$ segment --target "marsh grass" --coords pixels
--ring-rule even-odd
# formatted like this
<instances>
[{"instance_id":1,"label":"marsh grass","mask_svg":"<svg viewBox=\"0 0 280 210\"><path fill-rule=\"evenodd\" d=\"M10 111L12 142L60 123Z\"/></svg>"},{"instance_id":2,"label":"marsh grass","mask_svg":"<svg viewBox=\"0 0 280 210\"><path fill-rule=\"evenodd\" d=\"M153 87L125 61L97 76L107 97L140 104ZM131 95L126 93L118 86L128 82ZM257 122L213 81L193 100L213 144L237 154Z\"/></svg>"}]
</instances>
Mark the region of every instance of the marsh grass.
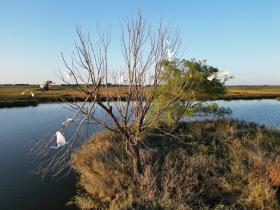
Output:
<instances>
[{"instance_id":1,"label":"marsh grass","mask_svg":"<svg viewBox=\"0 0 280 210\"><path fill-rule=\"evenodd\" d=\"M51 86L49 91L41 91L39 85L15 86L0 86L0 107L12 107L21 106L36 105L40 103L57 102L62 102L66 101L71 102L80 101L84 101L85 97L82 93L77 86L61 86L57 85ZM107 95L110 97L114 97L121 94L125 92L126 88L124 87L108 87L107 89L103 88L101 92L101 97ZM26 90L31 90L35 95L34 99L29 93L21 96L21 93Z\"/></svg>"},{"instance_id":2,"label":"marsh grass","mask_svg":"<svg viewBox=\"0 0 280 210\"><path fill-rule=\"evenodd\" d=\"M95 135L86 142L73 156L73 166L80 176L78 184L80 190L72 202L82 209L275 209L279 208L277 197L280 177L279 173L280 161L278 157L280 149L280 133L261 126L240 121L226 120L187 123L181 124L176 133L183 141L179 141L172 138L146 135L141 155L144 168L144 174L139 185L133 182L131 164L130 160L126 154L126 149L119 136L108 132L102 132Z\"/></svg>"},{"instance_id":3,"label":"marsh grass","mask_svg":"<svg viewBox=\"0 0 280 210\"><path fill-rule=\"evenodd\" d=\"M280 86L228 86L226 89L226 93L223 97L222 95L222 99L270 99L279 98L280 96Z\"/></svg>"},{"instance_id":4,"label":"marsh grass","mask_svg":"<svg viewBox=\"0 0 280 210\"><path fill-rule=\"evenodd\" d=\"M2 85L0 88L0 107L10 107L21 106L36 105L40 103L54 102L69 101L83 101L84 97L81 93L77 88L77 86L61 86L59 85L51 86L50 90L46 92L42 92L39 87L39 85ZM276 98L280 98L280 86L230 86L226 88L226 94L220 97L220 99L225 99L229 100L234 99L255 99ZM109 89L102 88L101 92L101 96L107 94L111 97L115 97L117 95L125 95L126 87L119 87L111 86L107 88ZM35 98L32 98L31 95L22 95L20 93L28 89L35 93Z\"/></svg>"}]
</instances>

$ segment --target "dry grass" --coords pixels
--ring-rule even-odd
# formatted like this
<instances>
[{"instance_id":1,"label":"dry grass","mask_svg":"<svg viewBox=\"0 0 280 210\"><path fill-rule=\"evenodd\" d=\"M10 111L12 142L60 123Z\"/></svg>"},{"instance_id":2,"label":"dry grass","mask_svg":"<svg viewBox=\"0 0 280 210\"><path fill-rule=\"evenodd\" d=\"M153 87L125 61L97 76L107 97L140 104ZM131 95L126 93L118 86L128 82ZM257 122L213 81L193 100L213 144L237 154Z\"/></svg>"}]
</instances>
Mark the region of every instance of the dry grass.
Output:
<instances>
[{"instance_id":1,"label":"dry grass","mask_svg":"<svg viewBox=\"0 0 280 210\"><path fill-rule=\"evenodd\" d=\"M83 97L77 87L73 86L58 86L54 85L56 86L51 86L50 90L44 92L40 90L39 86L0 86L0 99L3 98L25 98L30 96L27 93L26 96L21 96L21 92L26 91L24 90L29 90L33 91L35 95L39 98L50 97L65 97L69 96L76 97ZM118 87L118 88L114 87L110 87L106 89L105 86L100 93L105 96L107 94L110 96L114 96L124 92L125 88Z\"/></svg>"},{"instance_id":2,"label":"dry grass","mask_svg":"<svg viewBox=\"0 0 280 210\"><path fill-rule=\"evenodd\" d=\"M279 209L277 197L279 182L279 160L276 158L280 151L280 132L269 130L254 124L250 124L228 120L221 120L216 122L208 121L182 124L176 133L181 136L182 142L165 137L146 136L145 143L149 148L143 146L141 155L144 168L141 184L135 184L132 178L131 163L126 155L125 148L119 136L108 132L100 133L88 140L73 157L73 163L74 167L80 175L79 186L81 190L73 200L82 209L218 209Z\"/></svg>"},{"instance_id":3,"label":"dry grass","mask_svg":"<svg viewBox=\"0 0 280 210\"><path fill-rule=\"evenodd\" d=\"M84 96L80 92L75 86L52 86L50 90L46 92L42 92L38 86L0 86L0 107L7 106L28 105L35 104L43 102L52 102L61 101L61 99L68 101L78 100L83 100ZM243 99L266 98L276 98L280 97L280 86L231 86L226 88L226 94L220 98L229 99ZM103 88L100 95L106 96L107 95L111 97L120 96L125 95L126 87L116 87L112 86L107 89ZM31 90L35 95L35 100L27 93L25 96L20 93L26 90Z\"/></svg>"},{"instance_id":4,"label":"dry grass","mask_svg":"<svg viewBox=\"0 0 280 210\"><path fill-rule=\"evenodd\" d=\"M20 106L36 104L46 102L70 101L82 101L86 98L77 87L73 86L51 86L50 90L45 92L41 91L38 85L36 86L0 86L0 107L7 107ZM114 97L115 96L122 96L127 88L121 87L110 87L106 88L104 87L101 91L101 97L104 96ZM25 95L21 95L21 93L26 90L30 90L35 94L35 98L32 97L28 91Z\"/></svg>"},{"instance_id":5,"label":"dry grass","mask_svg":"<svg viewBox=\"0 0 280 210\"><path fill-rule=\"evenodd\" d=\"M280 97L280 86L230 86L226 88L226 93L225 98L269 98L274 98Z\"/></svg>"}]
</instances>

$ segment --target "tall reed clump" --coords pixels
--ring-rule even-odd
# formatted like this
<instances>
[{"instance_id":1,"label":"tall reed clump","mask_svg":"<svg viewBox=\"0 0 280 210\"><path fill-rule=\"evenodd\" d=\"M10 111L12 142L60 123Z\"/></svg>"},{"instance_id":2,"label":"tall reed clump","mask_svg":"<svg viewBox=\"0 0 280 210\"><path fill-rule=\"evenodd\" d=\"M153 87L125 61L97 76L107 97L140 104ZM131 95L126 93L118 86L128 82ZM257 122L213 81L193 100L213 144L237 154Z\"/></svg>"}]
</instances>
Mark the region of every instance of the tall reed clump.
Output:
<instances>
[{"instance_id":1,"label":"tall reed clump","mask_svg":"<svg viewBox=\"0 0 280 210\"><path fill-rule=\"evenodd\" d=\"M166 136L146 135L141 152L141 158L144 168L144 173L139 183L133 182L132 165L126 151L125 143L119 140L120 136L109 132L102 132L95 135L86 142L73 156L73 166L80 176L79 181L79 191L72 202L82 209L276 209L280 208L277 196L280 183L280 160L278 156L280 151L280 133L254 124L241 121L224 120L209 121L186 123L181 123L175 133L181 140Z\"/></svg>"}]
</instances>

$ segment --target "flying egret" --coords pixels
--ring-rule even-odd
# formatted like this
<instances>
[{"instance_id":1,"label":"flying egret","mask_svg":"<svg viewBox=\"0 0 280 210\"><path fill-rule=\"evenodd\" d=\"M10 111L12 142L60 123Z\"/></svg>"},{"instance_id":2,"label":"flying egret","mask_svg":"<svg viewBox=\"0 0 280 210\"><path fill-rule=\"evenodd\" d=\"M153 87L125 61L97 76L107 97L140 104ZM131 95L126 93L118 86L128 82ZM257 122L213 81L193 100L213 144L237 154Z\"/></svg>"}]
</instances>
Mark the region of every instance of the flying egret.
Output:
<instances>
[{"instance_id":1,"label":"flying egret","mask_svg":"<svg viewBox=\"0 0 280 210\"><path fill-rule=\"evenodd\" d=\"M61 147L67 144L69 142L66 142L65 138L61 133L60 131L56 131L56 139L57 137L56 141L57 145L55 148L55 146L51 146L50 148L57 149L60 147Z\"/></svg>"},{"instance_id":2,"label":"flying egret","mask_svg":"<svg viewBox=\"0 0 280 210\"><path fill-rule=\"evenodd\" d=\"M222 70L218 72L218 76L229 76L230 74L228 70Z\"/></svg>"},{"instance_id":3,"label":"flying egret","mask_svg":"<svg viewBox=\"0 0 280 210\"><path fill-rule=\"evenodd\" d=\"M72 80L74 75L72 72L64 72L66 77L68 80Z\"/></svg>"},{"instance_id":4,"label":"flying egret","mask_svg":"<svg viewBox=\"0 0 280 210\"><path fill-rule=\"evenodd\" d=\"M215 76L217 75L213 74L209 76L208 75L207 80L211 81L215 78L217 77Z\"/></svg>"},{"instance_id":5,"label":"flying egret","mask_svg":"<svg viewBox=\"0 0 280 210\"><path fill-rule=\"evenodd\" d=\"M118 82L120 84L124 84L128 81L124 78L124 74L121 74Z\"/></svg>"},{"instance_id":6,"label":"flying egret","mask_svg":"<svg viewBox=\"0 0 280 210\"><path fill-rule=\"evenodd\" d=\"M230 76L230 75L229 71L225 70L221 70L221 71L216 72L207 77L207 80L211 81L215 78L225 78L229 76Z\"/></svg>"},{"instance_id":7,"label":"flying egret","mask_svg":"<svg viewBox=\"0 0 280 210\"><path fill-rule=\"evenodd\" d=\"M44 82L44 83L40 85L40 88L44 91L48 91L49 89L49 85L50 85L54 82L51 81L48 81Z\"/></svg>"},{"instance_id":8,"label":"flying egret","mask_svg":"<svg viewBox=\"0 0 280 210\"><path fill-rule=\"evenodd\" d=\"M64 125L69 124L72 120L73 122L73 118L66 118L66 120L60 124Z\"/></svg>"},{"instance_id":9,"label":"flying egret","mask_svg":"<svg viewBox=\"0 0 280 210\"><path fill-rule=\"evenodd\" d=\"M169 46L170 44L169 40L167 39L165 40L167 45Z\"/></svg>"},{"instance_id":10,"label":"flying egret","mask_svg":"<svg viewBox=\"0 0 280 210\"><path fill-rule=\"evenodd\" d=\"M34 99L35 95L32 91L28 90L26 90L22 92L21 95L25 95L26 92L30 92L31 95Z\"/></svg>"}]
</instances>

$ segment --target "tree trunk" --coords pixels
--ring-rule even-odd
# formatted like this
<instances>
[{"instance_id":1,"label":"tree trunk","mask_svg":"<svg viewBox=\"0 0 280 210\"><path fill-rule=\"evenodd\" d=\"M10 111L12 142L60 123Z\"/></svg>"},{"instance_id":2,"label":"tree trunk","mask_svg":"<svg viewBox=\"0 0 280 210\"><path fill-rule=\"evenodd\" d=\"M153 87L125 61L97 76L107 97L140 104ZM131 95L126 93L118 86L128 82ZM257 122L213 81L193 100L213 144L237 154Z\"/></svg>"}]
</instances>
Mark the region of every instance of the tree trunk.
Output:
<instances>
[{"instance_id":1,"label":"tree trunk","mask_svg":"<svg viewBox=\"0 0 280 210\"><path fill-rule=\"evenodd\" d=\"M142 176L143 170L140 158L140 151L138 145L135 145L129 144L130 155L132 159L133 163L133 167L134 179L135 177L137 181L139 181L141 174Z\"/></svg>"}]
</instances>

